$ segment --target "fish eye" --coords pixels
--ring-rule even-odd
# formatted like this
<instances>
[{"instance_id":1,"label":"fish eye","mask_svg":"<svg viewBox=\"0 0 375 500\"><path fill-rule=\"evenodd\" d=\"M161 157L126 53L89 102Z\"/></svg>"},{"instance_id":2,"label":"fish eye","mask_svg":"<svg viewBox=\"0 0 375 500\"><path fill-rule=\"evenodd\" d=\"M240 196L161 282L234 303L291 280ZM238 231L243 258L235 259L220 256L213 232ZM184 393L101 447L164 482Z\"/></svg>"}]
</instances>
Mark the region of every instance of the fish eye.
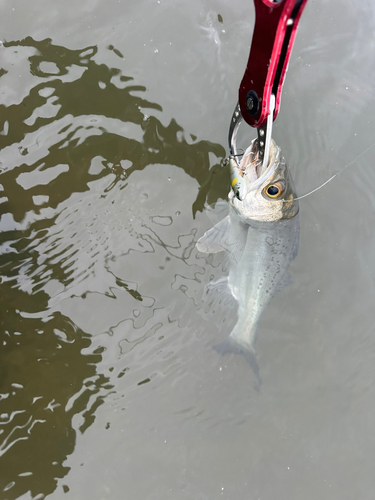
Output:
<instances>
[{"instance_id":1,"label":"fish eye","mask_svg":"<svg viewBox=\"0 0 375 500\"><path fill-rule=\"evenodd\" d=\"M264 192L267 197L275 199L279 198L283 193L285 189L284 183L280 182L275 182L265 187Z\"/></svg>"}]
</instances>

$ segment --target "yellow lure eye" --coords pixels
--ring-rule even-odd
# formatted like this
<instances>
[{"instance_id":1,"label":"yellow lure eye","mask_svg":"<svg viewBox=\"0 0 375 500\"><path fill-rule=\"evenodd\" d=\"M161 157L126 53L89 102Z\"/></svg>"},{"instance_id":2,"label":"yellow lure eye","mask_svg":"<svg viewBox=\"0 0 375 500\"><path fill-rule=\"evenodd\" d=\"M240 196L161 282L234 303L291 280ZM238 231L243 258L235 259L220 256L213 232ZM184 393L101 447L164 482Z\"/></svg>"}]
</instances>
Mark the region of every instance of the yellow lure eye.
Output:
<instances>
[{"instance_id":1,"label":"yellow lure eye","mask_svg":"<svg viewBox=\"0 0 375 500\"><path fill-rule=\"evenodd\" d=\"M280 182L276 182L271 184L270 184L264 188L264 193L267 197L275 199L279 198L283 193L285 189L284 183Z\"/></svg>"}]
</instances>

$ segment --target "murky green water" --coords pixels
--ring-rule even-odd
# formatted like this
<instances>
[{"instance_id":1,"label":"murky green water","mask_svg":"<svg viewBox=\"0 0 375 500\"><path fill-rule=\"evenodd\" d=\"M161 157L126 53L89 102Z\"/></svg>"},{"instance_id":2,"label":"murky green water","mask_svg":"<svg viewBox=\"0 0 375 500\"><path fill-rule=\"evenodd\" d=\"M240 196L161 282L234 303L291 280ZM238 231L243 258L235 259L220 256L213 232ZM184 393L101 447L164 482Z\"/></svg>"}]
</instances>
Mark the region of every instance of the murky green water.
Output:
<instances>
[{"instance_id":1,"label":"murky green water","mask_svg":"<svg viewBox=\"0 0 375 500\"><path fill-rule=\"evenodd\" d=\"M254 375L242 357L218 355L211 347L227 336L237 317L234 310L202 300L206 283L225 274L225 259L198 254L194 243L212 223L206 207L226 198L229 178L223 166L229 122L247 57L253 21L252 2L176 1L54 3L39 1L0 2L4 29L0 54L0 343L0 499L216 499L372 499L374 488L375 351L373 317L375 244L374 149L374 140L375 9L370 2L347 2L344 11L340 1L309 2L302 19L286 81L274 136L289 162L299 195L309 192L336 173L342 172L322 189L301 201L300 252L290 268L294 283L272 300L261 320L256 347L262 382L260 392L254 389Z\"/></svg>"}]
</instances>

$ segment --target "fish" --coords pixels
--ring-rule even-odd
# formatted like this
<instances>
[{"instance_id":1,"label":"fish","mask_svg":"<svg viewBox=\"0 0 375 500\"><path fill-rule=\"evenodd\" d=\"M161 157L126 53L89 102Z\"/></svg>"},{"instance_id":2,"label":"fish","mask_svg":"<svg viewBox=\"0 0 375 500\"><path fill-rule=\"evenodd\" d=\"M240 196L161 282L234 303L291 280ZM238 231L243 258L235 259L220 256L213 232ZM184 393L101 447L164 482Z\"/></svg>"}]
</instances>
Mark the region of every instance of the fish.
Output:
<instances>
[{"instance_id":1,"label":"fish","mask_svg":"<svg viewBox=\"0 0 375 500\"><path fill-rule=\"evenodd\" d=\"M241 175L245 182L245 195L241 201L231 190L228 196L229 206L229 214L203 235L196 243L197 251L205 253L216 253L224 251L229 255L228 276L208 285L210 292L226 293L236 300L237 307L237 321L228 338L213 348L222 354L232 353L244 355L260 384L261 382L254 344L260 318L271 299L292 281L288 270L290 263L297 257L299 241L299 207L292 178L286 162L275 142L271 141L268 165L264 166L260 158L258 140L254 139L243 156L238 168Z\"/></svg>"}]
</instances>

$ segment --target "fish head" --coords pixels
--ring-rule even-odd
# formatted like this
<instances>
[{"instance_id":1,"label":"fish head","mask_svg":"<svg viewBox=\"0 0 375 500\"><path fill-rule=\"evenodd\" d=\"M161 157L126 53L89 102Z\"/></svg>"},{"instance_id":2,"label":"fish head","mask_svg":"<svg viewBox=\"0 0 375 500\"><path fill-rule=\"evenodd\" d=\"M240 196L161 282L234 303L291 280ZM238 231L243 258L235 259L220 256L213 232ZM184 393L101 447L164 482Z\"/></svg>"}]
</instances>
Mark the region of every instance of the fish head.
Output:
<instances>
[{"instance_id":1,"label":"fish head","mask_svg":"<svg viewBox=\"0 0 375 500\"><path fill-rule=\"evenodd\" d=\"M272 139L271 144L268 165L264 167L259 157L258 140L254 139L250 146L246 151L239 166L240 171L246 183L246 194L243 200L239 200L232 191L229 195L229 201L239 215L246 219L262 221L276 221L293 218L298 212L299 208L292 179L285 160L282 156L280 149Z\"/></svg>"}]
</instances>

